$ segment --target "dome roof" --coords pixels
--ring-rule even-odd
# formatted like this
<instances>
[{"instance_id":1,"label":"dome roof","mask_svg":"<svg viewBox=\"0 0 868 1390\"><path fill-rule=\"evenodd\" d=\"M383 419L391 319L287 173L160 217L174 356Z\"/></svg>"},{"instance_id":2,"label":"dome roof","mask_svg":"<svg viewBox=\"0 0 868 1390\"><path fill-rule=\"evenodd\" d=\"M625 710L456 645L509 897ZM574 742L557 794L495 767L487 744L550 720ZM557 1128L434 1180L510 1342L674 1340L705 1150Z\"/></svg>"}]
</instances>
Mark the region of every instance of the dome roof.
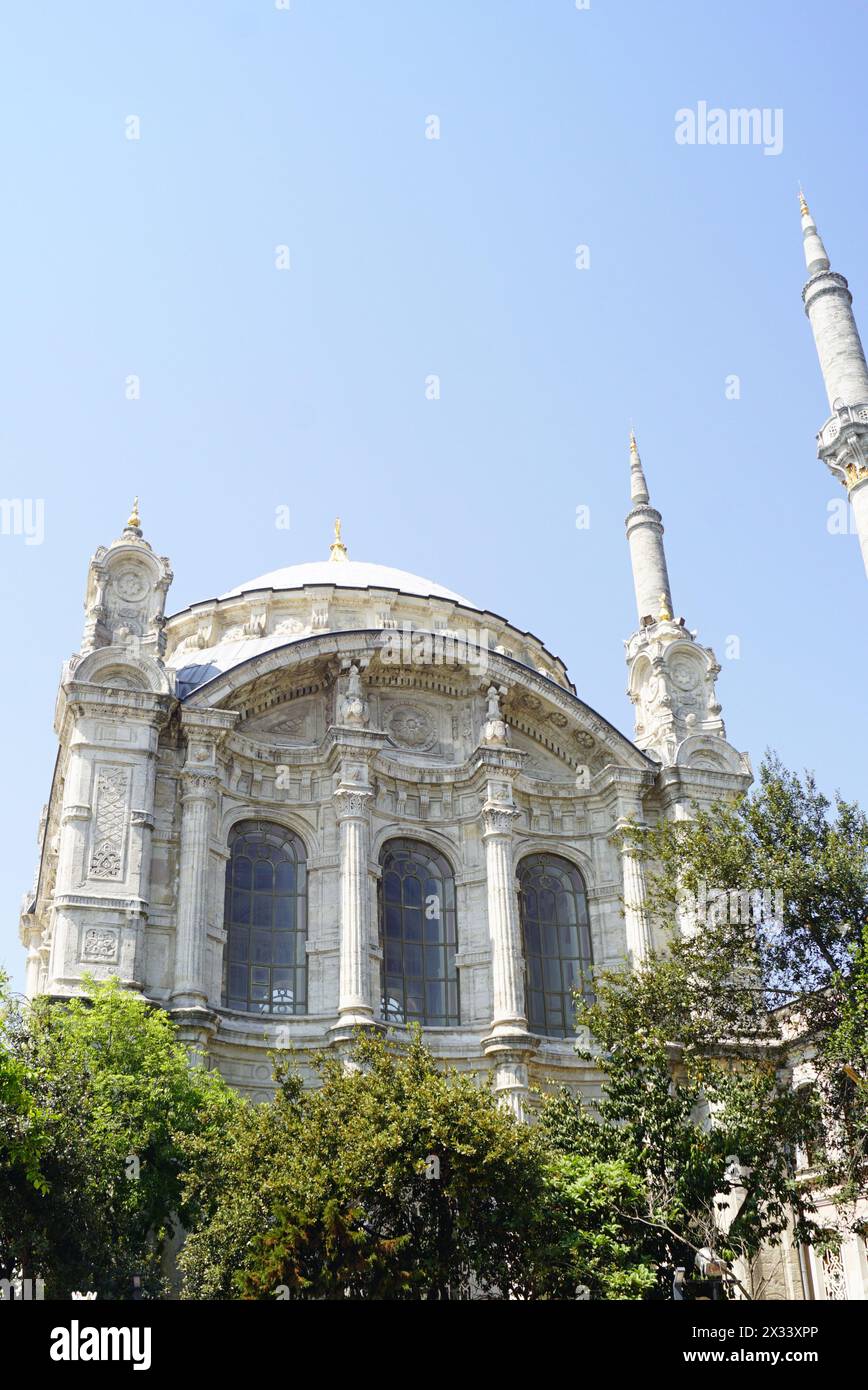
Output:
<instances>
[{"instance_id":1,"label":"dome roof","mask_svg":"<svg viewBox=\"0 0 868 1390\"><path fill-rule=\"evenodd\" d=\"M305 563L277 569L244 583L219 596L223 599L262 589L286 590L312 586L332 585L340 587L359 589L375 588L399 591L406 594L451 600L466 607L476 609L477 605L458 594L432 581L405 571L382 565L346 559L340 561L328 560Z\"/></svg>"}]
</instances>

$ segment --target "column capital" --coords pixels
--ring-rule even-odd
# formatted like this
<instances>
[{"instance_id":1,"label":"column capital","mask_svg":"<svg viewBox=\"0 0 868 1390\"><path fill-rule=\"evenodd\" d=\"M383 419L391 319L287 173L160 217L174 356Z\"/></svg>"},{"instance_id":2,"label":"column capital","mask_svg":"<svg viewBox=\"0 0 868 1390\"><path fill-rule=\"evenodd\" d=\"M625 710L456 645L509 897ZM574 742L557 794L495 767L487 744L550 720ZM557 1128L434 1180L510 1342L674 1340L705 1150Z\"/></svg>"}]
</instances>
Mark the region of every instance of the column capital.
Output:
<instances>
[{"instance_id":1,"label":"column capital","mask_svg":"<svg viewBox=\"0 0 868 1390\"><path fill-rule=\"evenodd\" d=\"M511 838L514 830L515 822L520 817L520 812L510 804L487 801L482 807L483 838L487 839L496 837Z\"/></svg>"},{"instance_id":2,"label":"column capital","mask_svg":"<svg viewBox=\"0 0 868 1390\"><path fill-rule=\"evenodd\" d=\"M374 796L373 790L362 786L346 786L340 785L333 794L333 802L338 819L342 821L354 819L367 819Z\"/></svg>"},{"instance_id":3,"label":"column capital","mask_svg":"<svg viewBox=\"0 0 868 1390\"><path fill-rule=\"evenodd\" d=\"M220 776L216 770L212 771L186 766L180 772L182 802L189 802L198 800L215 801L220 782Z\"/></svg>"}]
</instances>

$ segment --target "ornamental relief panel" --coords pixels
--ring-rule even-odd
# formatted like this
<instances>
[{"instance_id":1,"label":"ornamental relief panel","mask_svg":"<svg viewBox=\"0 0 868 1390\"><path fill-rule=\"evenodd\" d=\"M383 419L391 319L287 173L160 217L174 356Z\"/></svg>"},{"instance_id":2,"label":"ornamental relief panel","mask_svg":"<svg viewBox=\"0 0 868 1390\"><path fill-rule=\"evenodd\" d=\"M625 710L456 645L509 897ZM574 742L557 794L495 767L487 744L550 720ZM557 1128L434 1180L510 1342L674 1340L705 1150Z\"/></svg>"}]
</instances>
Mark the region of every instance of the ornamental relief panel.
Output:
<instances>
[{"instance_id":1,"label":"ornamental relief panel","mask_svg":"<svg viewBox=\"0 0 868 1390\"><path fill-rule=\"evenodd\" d=\"M110 928L88 928L84 933L81 954L82 961L113 962L117 960L118 952L119 935L117 930Z\"/></svg>"},{"instance_id":2,"label":"ornamental relief panel","mask_svg":"<svg viewBox=\"0 0 868 1390\"><path fill-rule=\"evenodd\" d=\"M89 871L89 876L109 880L117 880L123 877L127 814L130 785L130 771L126 767L102 767L98 768L94 801L95 805Z\"/></svg>"},{"instance_id":3,"label":"ornamental relief panel","mask_svg":"<svg viewBox=\"0 0 868 1390\"><path fill-rule=\"evenodd\" d=\"M422 704L415 702L387 703L383 710L383 728L397 748L416 753L440 753L436 716Z\"/></svg>"},{"instance_id":4,"label":"ornamental relief panel","mask_svg":"<svg viewBox=\"0 0 868 1390\"><path fill-rule=\"evenodd\" d=\"M118 564L109 564L105 593L105 607L108 625L116 639L127 635L144 636L148 631L152 605L152 581L150 573L144 566L128 560L123 560Z\"/></svg>"},{"instance_id":5,"label":"ornamental relief panel","mask_svg":"<svg viewBox=\"0 0 868 1390\"><path fill-rule=\"evenodd\" d=\"M281 743L310 744L317 742L323 731L321 727L322 720L318 716L317 701L310 699L286 703L266 713L248 720L238 728L238 732L258 740Z\"/></svg>"}]
</instances>

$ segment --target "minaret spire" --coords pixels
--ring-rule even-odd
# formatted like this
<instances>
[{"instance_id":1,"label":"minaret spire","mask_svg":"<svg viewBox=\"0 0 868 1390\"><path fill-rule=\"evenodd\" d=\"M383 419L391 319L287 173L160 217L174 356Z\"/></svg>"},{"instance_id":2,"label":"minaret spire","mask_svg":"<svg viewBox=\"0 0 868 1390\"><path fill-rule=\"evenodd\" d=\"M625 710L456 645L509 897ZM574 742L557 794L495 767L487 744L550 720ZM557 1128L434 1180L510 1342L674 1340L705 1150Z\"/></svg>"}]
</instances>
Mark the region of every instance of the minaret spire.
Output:
<instances>
[{"instance_id":1,"label":"minaret spire","mask_svg":"<svg viewBox=\"0 0 868 1390\"><path fill-rule=\"evenodd\" d=\"M828 255L804 196L800 189L800 206L805 255L809 278L802 293L806 313L810 321L832 416L818 433L818 454L833 474L847 489L855 520L865 567L868 574L868 367L852 307L852 297L845 276L832 271Z\"/></svg>"},{"instance_id":2,"label":"minaret spire","mask_svg":"<svg viewBox=\"0 0 868 1390\"><path fill-rule=\"evenodd\" d=\"M626 519L626 527L631 559L639 622L672 612L672 600L663 540L664 530L660 513L650 505L650 496L635 435L631 429L630 440L631 510Z\"/></svg>"},{"instance_id":3,"label":"minaret spire","mask_svg":"<svg viewBox=\"0 0 868 1390\"><path fill-rule=\"evenodd\" d=\"M631 429L630 438L631 486L631 501L635 504L648 504L650 499L636 440L635 432Z\"/></svg>"},{"instance_id":4,"label":"minaret spire","mask_svg":"<svg viewBox=\"0 0 868 1390\"><path fill-rule=\"evenodd\" d=\"M704 759L695 766L713 767L743 776L749 771L747 761L728 744L715 682L720 670L712 649L700 645L681 619L675 620L663 540L663 527L660 512L653 508L635 434L631 429L630 442L631 509L626 520L639 623L638 628L625 644L629 676L628 693L636 708L635 738L637 746L650 752L666 766L692 766L694 759Z\"/></svg>"}]
</instances>

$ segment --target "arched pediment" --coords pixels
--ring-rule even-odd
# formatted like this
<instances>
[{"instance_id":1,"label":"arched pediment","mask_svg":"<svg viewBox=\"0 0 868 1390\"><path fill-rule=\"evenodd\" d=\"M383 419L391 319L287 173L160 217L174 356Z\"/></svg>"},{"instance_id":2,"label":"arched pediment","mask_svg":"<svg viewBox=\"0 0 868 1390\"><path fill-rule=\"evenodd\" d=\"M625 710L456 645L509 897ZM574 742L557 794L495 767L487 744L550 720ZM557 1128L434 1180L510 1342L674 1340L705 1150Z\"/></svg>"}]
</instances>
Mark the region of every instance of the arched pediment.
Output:
<instances>
[{"instance_id":1,"label":"arched pediment","mask_svg":"<svg viewBox=\"0 0 868 1390\"><path fill-rule=\"evenodd\" d=\"M148 655L134 652L122 646L107 646L96 649L81 659L70 673L74 681L111 688L171 695L173 691L171 676L162 665Z\"/></svg>"},{"instance_id":2,"label":"arched pediment","mask_svg":"<svg viewBox=\"0 0 868 1390\"><path fill-rule=\"evenodd\" d=\"M279 725L278 709L294 704L301 697L330 691L341 663L358 662L372 688L391 686L409 704L455 697L475 698L491 682L505 690L504 713L511 727L531 741L530 749L537 747L565 767L588 766L593 774L609 762L646 773L657 765L609 722L561 685L506 655L490 651L485 654L485 670L477 663L442 665L418 663L397 669L380 662L380 653L389 635L378 629L363 632L329 633L294 642L255 656L206 682L186 697L184 703L191 707L236 709L243 716L238 730L252 726L254 719L272 715ZM411 738L425 734L424 742L430 742L430 732L395 714L391 715L393 742L403 737L412 752Z\"/></svg>"}]
</instances>

